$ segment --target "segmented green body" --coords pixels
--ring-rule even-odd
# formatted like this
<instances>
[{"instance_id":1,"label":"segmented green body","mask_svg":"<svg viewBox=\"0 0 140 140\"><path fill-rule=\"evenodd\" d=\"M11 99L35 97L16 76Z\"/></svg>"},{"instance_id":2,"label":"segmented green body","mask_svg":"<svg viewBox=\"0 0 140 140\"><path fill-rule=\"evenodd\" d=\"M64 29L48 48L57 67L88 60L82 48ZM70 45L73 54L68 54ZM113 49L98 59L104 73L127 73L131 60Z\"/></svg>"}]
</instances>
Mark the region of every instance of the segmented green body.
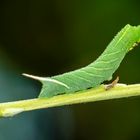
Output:
<instances>
[{"instance_id":1,"label":"segmented green body","mask_svg":"<svg viewBox=\"0 0 140 140\"><path fill-rule=\"evenodd\" d=\"M50 77L51 81L45 80L45 78L37 78L43 83L43 87L39 96L40 97L51 97L60 94L75 93L73 92L84 90L91 87L95 87L100 85L103 82L110 79L112 75L116 70L118 68L126 53L134 47L136 43L140 42L140 26L134 26L126 25L115 37L107 47L104 52L103 52L99 58L89 65L83 68L60 75Z\"/></svg>"}]
</instances>

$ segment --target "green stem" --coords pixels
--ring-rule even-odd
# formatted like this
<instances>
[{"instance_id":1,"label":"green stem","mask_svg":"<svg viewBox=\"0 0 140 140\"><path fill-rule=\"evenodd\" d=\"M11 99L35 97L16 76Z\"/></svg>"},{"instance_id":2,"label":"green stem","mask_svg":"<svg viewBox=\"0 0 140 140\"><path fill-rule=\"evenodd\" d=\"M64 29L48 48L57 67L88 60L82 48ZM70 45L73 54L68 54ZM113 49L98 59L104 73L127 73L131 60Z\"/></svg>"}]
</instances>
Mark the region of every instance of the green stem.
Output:
<instances>
[{"instance_id":1,"label":"green stem","mask_svg":"<svg viewBox=\"0 0 140 140\"><path fill-rule=\"evenodd\" d=\"M92 102L96 101L112 99L119 98L134 96L136 96L140 95L140 84L126 85L122 84L118 84L113 88L111 89L106 91L104 85L102 85L97 88L95 88L72 94L67 94L55 96L51 98L38 98L25 100L17 101L12 102L0 103L0 116L2 117L6 117L13 116L17 114L22 112L27 111L45 108L60 106L65 105L75 104L79 103Z\"/></svg>"}]
</instances>

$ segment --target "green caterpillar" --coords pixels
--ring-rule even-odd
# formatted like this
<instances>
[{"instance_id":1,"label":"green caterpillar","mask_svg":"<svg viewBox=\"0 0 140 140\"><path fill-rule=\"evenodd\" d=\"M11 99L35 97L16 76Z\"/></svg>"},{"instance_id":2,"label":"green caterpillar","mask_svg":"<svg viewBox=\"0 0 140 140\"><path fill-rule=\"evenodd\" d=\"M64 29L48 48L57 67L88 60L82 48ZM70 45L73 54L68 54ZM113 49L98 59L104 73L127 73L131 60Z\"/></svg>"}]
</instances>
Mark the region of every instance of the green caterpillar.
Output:
<instances>
[{"instance_id":1,"label":"green caterpillar","mask_svg":"<svg viewBox=\"0 0 140 140\"><path fill-rule=\"evenodd\" d=\"M42 82L43 86L40 94L39 97L50 97L61 94L74 93L74 92L84 90L89 88L98 86L103 82L107 80L111 80L112 74L116 71L127 52L130 50L140 42L140 26L136 26L126 25L115 37L107 47L100 57L98 58L92 63L87 66L80 69L76 70L66 73L48 78L39 77L25 74L23 74L27 76L38 80Z\"/></svg>"}]
</instances>

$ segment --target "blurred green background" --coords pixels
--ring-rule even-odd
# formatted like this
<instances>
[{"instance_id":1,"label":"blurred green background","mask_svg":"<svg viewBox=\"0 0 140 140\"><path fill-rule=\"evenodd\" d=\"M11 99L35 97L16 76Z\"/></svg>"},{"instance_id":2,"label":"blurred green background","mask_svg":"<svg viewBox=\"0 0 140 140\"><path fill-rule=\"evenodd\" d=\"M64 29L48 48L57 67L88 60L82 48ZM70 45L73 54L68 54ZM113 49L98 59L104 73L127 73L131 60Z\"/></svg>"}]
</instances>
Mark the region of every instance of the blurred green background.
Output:
<instances>
[{"instance_id":1,"label":"blurred green background","mask_svg":"<svg viewBox=\"0 0 140 140\"><path fill-rule=\"evenodd\" d=\"M22 72L42 76L50 76L79 68L90 63L98 57L117 32L128 23L134 25L140 24L140 1L136 0L120 0L116 1L106 0L89 0L85 1L71 0L53 0L42 0L38 1L32 0L1 0L0 3L0 102L11 101L22 99L34 98L38 96L41 86L41 84L37 82L21 76ZM140 97L136 97L134 98L122 99L75 105L35 111L24 113L16 116L12 118L0 119L0 140L79 140L140 140ZM128 54L117 71L114 76L119 75L120 77L120 82L129 84L140 83L140 67L139 63L140 59L140 48L138 47Z\"/></svg>"}]
</instances>

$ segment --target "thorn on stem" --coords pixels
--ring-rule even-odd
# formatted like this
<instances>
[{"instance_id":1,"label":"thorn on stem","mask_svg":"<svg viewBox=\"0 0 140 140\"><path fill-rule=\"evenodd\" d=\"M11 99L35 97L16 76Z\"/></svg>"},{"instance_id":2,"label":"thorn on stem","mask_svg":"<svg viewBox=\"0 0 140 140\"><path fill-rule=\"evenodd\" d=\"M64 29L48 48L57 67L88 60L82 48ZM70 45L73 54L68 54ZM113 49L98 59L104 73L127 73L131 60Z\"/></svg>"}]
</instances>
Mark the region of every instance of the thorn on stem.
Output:
<instances>
[{"instance_id":1,"label":"thorn on stem","mask_svg":"<svg viewBox=\"0 0 140 140\"><path fill-rule=\"evenodd\" d=\"M117 78L111 83L107 85L106 84L105 90L108 90L112 88L117 84L119 80L119 76L117 76Z\"/></svg>"}]
</instances>

